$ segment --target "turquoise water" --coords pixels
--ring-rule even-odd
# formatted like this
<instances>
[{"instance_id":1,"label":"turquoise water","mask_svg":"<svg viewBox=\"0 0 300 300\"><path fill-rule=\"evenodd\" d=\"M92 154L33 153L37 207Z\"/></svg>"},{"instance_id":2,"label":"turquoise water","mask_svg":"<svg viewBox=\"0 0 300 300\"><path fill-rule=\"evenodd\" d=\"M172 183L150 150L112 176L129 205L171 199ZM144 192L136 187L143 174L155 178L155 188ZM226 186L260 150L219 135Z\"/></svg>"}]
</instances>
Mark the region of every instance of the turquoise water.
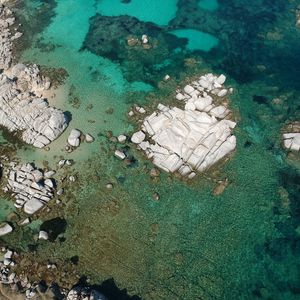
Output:
<instances>
[{"instance_id":1,"label":"turquoise water","mask_svg":"<svg viewBox=\"0 0 300 300\"><path fill-rule=\"evenodd\" d=\"M128 3L122 3L118 0L99 0L97 6L97 11L101 14L108 16L114 16L127 15L132 16L137 18L141 21L148 22L152 22L158 25L166 25L176 16L177 4L178 0L166 0L162 1L158 0L147 0L141 1L137 0L133 0Z\"/></svg>"},{"instance_id":2,"label":"turquoise water","mask_svg":"<svg viewBox=\"0 0 300 300\"><path fill-rule=\"evenodd\" d=\"M218 39L213 36L210 34L202 32L197 30L191 29L177 29L179 30L170 31L170 33L175 35L180 38L184 38L188 39L187 49L193 51L197 50L208 51L210 50L218 44Z\"/></svg>"},{"instance_id":3,"label":"turquoise water","mask_svg":"<svg viewBox=\"0 0 300 300\"><path fill-rule=\"evenodd\" d=\"M202 9L210 11L213 11L217 9L218 7L218 0L199 0L198 6Z\"/></svg>"},{"instance_id":4,"label":"turquoise water","mask_svg":"<svg viewBox=\"0 0 300 300\"><path fill-rule=\"evenodd\" d=\"M71 257L78 256L78 264L74 267L78 275L85 275L98 284L113 277L117 287L143 299L298 299L299 295L300 192L299 155L283 152L280 141L280 131L288 122L299 119L300 80L298 75L300 63L299 57L295 55L300 47L299 31L295 26L295 4L281 0L264 3L260 1L219 1L219 6L209 14L198 6L199 1L160 1L132 1L127 4L117 1L112 5L107 1L63 1L57 1L54 11L48 11L50 19L36 11L35 18L45 18L47 24L34 38L32 46L24 51L21 59L50 67L63 67L69 75L64 84L49 97L50 103L72 114L70 126L62 136L52 144L49 152L28 147L17 147L16 151L8 150L23 161L35 161L39 166L48 162L53 168L61 157L74 159L75 165L63 175L61 170L58 177L68 174L77 174L79 180L67 189L61 206L51 205L51 213L42 215L39 219L65 218L68 224L63 241L40 243L35 241L40 223L35 221L33 226L18 230L4 239L9 244L27 251L33 244L37 246L36 259L42 261L52 260L64 268ZM235 133L239 144L231 160L190 182L162 173L156 180L148 176L153 165L129 144L121 145L112 141L109 134L131 133L136 125L126 117L133 103L144 105L149 112L155 102L171 103L176 88L184 81L209 71L226 74L235 92L229 99L238 123ZM149 28L154 43L150 49L122 47L118 48L119 61L81 49L90 29L90 18L100 12L109 17L127 13L143 21L155 22L158 29ZM96 136L93 144L84 143L70 155L63 151L68 134L73 127ZM115 148L124 150L133 163L120 161L113 156ZM223 194L214 197L213 190L226 177L229 183ZM140 80L127 81L138 71L154 81L153 85ZM26 0L27 6L18 13L33 14L32 1ZM125 43L129 31L120 29L118 43ZM189 40L174 40L173 29ZM3 220L10 210L4 204L1 215ZM140 60L144 57L149 59L139 70ZM160 194L160 201L153 201L153 192ZM113 190L105 189L107 182L113 182ZM162 80L167 73L172 78L167 83ZM101 40L93 41L101 49ZM136 60L135 68L127 63ZM1 148L7 147L2 138ZM153 70L148 66L156 62ZM111 40L112 46L120 45Z\"/></svg>"}]
</instances>

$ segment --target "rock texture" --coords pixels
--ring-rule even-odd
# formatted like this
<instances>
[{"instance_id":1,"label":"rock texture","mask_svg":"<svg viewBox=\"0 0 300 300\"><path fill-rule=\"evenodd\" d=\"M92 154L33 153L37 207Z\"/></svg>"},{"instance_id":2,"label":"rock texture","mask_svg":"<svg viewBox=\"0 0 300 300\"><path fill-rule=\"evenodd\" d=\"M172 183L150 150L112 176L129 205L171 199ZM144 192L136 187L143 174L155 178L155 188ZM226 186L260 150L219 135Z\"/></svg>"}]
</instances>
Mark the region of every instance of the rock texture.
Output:
<instances>
[{"instance_id":1,"label":"rock texture","mask_svg":"<svg viewBox=\"0 0 300 300\"><path fill-rule=\"evenodd\" d=\"M61 110L51 107L45 99L35 96L36 93L49 88L50 82L39 75L39 70L37 66L27 66L20 64L12 67L11 76L0 74L0 125L4 126L10 131L22 131L21 137L26 143L31 144L36 147L41 148L47 145L54 140L64 131L67 126L67 118Z\"/></svg>"},{"instance_id":2,"label":"rock texture","mask_svg":"<svg viewBox=\"0 0 300 300\"><path fill-rule=\"evenodd\" d=\"M300 122L295 122L293 123L288 125L285 129L286 132L282 135L283 140L283 144L285 148L291 150L296 151L300 151Z\"/></svg>"},{"instance_id":3,"label":"rock texture","mask_svg":"<svg viewBox=\"0 0 300 300\"><path fill-rule=\"evenodd\" d=\"M14 40L22 36L22 33L16 31L13 35L10 29L10 28L15 22L15 18L14 18L10 9L2 4L4 2L2 1L1 0L0 9L0 69L4 69L5 70L9 68L12 62L12 54L13 40Z\"/></svg>"},{"instance_id":4,"label":"rock texture","mask_svg":"<svg viewBox=\"0 0 300 300\"><path fill-rule=\"evenodd\" d=\"M158 167L168 172L178 172L183 176L194 177L197 171L204 171L219 161L235 149L236 145L236 139L231 130L235 127L236 123L228 119L230 112L226 106L222 105L216 105L212 102L219 100L226 96L229 90L225 89L223 85L226 79L224 75L218 77L210 74L201 77L189 85L185 86L182 92L178 92L176 96L177 100L183 101L184 109L174 107L170 107L160 104L158 106L158 110L144 119L141 130L133 134L131 140L139 146L153 162ZM148 140L144 140L147 134Z\"/></svg>"},{"instance_id":5,"label":"rock texture","mask_svg":"<svg viewBox=\"0 0 300 300\"><path fill-rule=\"evenodd\" d=\"M0 125L4 126L10 131L21 131L23 140L27 143L39 148L41 148L47 145L61 134L67 126L67 119L63 112L50 106L47 101L41 98L41 93L50 87L50 80L40 75L39 69L36 65L30 66L26 66L23 64L18 64L10 69L12 62L12 55L13 41L22 36L22 33L14 30L14 35L11 28L14 24L15 20L10 9L2 4L7 1L0 1L0 69L5 70L0 76Z\"/></svg>"},{"instance_id":6,"label":"rock texture","mask_svg":"<svg viewBox=\"0 0 300 300\"><path fill-rule=\"evenodd\" d=\"M35 213L42 208L54 197L54 180L49 178L46 179L43 171L36 169L33 165L29 164L19 165L12 164L11 168L8 173L8 183L7 188L11 191L13 196L15 199L15 206L18 208L23 208L25 213L31 215Z\"/></svg>"}]
</instances>

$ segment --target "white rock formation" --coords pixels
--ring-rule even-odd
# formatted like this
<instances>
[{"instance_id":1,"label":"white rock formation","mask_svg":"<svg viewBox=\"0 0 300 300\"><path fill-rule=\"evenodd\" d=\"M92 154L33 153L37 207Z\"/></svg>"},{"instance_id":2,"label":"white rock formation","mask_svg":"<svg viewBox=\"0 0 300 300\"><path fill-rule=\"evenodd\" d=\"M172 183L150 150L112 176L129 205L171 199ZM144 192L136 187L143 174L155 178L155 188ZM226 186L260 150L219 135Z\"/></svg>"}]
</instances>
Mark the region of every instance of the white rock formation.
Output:
<instances>
[{"instance_id":1,"label":"white rock formation","mask_svg":"<svg viewBox=\"0 0 300 300\"><path fill-rule=\"evenodd\" d=\"M23 208L26 214L32 215L43 207L47 203L53 198L54 194L54 180L49 178L45 179L43 173L30 164L26 164L22 165L17 165L13 167L9 170L8 177L8 187L12 194L15 199L15 206L18 208Z\"/></svg>"},{"instance_id":2,"label":"white rock formation","mask_svg":"<svg viewBox=\"0 0 300 300\"><path fill-rule=\"evenodd\" d=\"M5 70L9 68L11 64L12 60L12 49L13 45L12 41L22 36L22 34L21 33L16 31L14 34L11 32L10 27L15 23L15 19L12 14L11 10L7 7L1 4L0 5L0 69L4 69Z\"/></svg>"},{"instance_id":3,"label":"white rock formation","mask_svg":"<svg viewBox=\"0 0 300 300\"><path fill-rule=\"evenodd\" d=\"M94 137L92 135L88 134L85 135L85 140L87 143L91 143L94 142Z\"/></svg>"},{"instance_id":4,"label":"white rock formation","mask_svg":"<svg viewBox=\"0 0 300 300\"><path fill-rule=\"evenodd\" d=\"M78 147L80 144L80 140L81 132L77 129L72 129L69 135L68 140L68 144L74 147Z\"/></svg>"},{"instance_id":5,"label":"white rock formation","mask_svg":"<svg viewBox=\"0 0 300 300\"><path fill-rule=\"evenodd\" d=\"M167 172L178 172L183 176L194 177L196 171L204 171L226 156L236 148L236 139L231 131L235 127L236 123L228 119L223 119L231 112L223 105L214 105L212 101L219 99L219 100L227 94L227 90L222 86L226 78L224 75L217 77L212 74L207 74L189 85L185 86L183 92L178 92L176 98L181 101L185 101L185 108L169 107L159 104L157 111L145 118L142 127L142 131L135 132L131 139L133 143L138 144L140 149L144 151L149 159L151 159L155 165ZM146 133L151 138L151 142L144 141Z\"/></svg>"},{"instance_id":6,"label":"white rock formation","mask_svg":"<svg viewBox=\"0 0 300 300\"><path fill-rule=\"evenodd\" d=\"M0 125L4 126L10 131L20 131L22 134L22 139L27 143L39 148L43 147L58 137L67 126L67 121L65 116L62 111L49 106L48 102L40 97L42 92L50 87L50 80L40 75L37 65L29 66L22 64L18 64L10 69L12 61L12 53L13 41L21 36L20 32L11 33L10 27L14 24L15 20L10 9L0 3L0 69L5 70L0 76Z\"/></svg>"},{"instance_id":7,"label":"white rock formation","mask_svg":"<svg viewBox=\"0 0 300 300\"><path fill-rule=\"evenodd\" d=\"M25 66L26 71L16 72L21 76L14 80L3 74L0 75L0 125L4 126L10 131L18 131L22 132L21 138L27 143L36 147L41 148L47 145L61 134L67 126L67 120L64 114L61 110L51 107L45 99L39 98L33 95L36 90L41 90L43 81L38 79L34 80L30 78L39 78L39 74L36 73L29 75L25 72L32 72Z\"/></svg>"},{"instance_id":8,"label":"white rock formation","mask_svg":"<svg viewBox=\"0 0 300 300\"><path fill-rule=\"evenodd\" d=\"M3 236L13 231L13 228L7 223L3 223L1 224L0 225L0 236Z\"/></svg>"},{"instance_id":9,"label":"white rock formation","mask_svg":"<svg viewBox=\"0 0 300 300\"><path fill-rule=\"evenodd\" d=\"M300 131L299 133L295 132L296 133L287 133L283 134L283 138L284 146L286 149L297 151L300 151Z\"/></svg>"},{"instance_id":10,"label":"white rock formation","mask_svg":"<svg viewBox=\"0 0 300 300\"><path fill-rule=\"evenodd\" d=\"M115 156L120 159L123 160L127 157L126 156L122 151L118 150L115 151Z\"/></svg>"}]
</instances>

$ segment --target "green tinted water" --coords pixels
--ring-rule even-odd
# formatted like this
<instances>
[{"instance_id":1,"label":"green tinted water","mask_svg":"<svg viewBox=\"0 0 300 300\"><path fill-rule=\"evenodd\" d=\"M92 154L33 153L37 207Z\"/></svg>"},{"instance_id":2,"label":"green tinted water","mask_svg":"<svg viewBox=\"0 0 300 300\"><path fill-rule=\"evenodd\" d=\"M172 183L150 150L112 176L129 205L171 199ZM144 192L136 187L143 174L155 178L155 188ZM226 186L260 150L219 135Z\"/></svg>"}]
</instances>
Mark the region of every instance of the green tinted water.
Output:
<instances>
[{"instance_id":1,"label":"green tinted water","mask_svg":"<svg viewBox=\"0 0 300 300\"><path fill-rule=\"evenodd\" d=\"M42 38L43 43L57 46L48 52L37 43L23 53L22 59L48 66L65 68L69 75L65 83L49 101L56 106L72 113L72 120L68 129L58 140L51 144L50 151L19 148L17 155L24 161L33 160L40 164L44 159L54 166L61 156L72 158L76 161L71 173L78 173L78 181L69 188L61 206L54 206L50 216L60 215L65 217L68 223L65 242L44 243L36 255L41 259L66 260L73 256L79 256L77 271L88 276L95 284L112 277L120 288L126 288L130 294L136 294L145 299L296 299L299 274L299 241L297 207L299 196L298 170L291 168L280 145L280 129L291 115L297 111L298 90L285 90L285 85L277 85L276 73L265 60L266 74L259 70L249 82L243 80L242 75L234 77L234 71L240 67L248 70L253 52L242 47L245 42L236 30L235 18L224 19L214 13L209 24L200 25L196 9L188 18L194 22L187 30L185 21L180 29L189 40L189 50L204 50L200 53L182 54L183 61L166 61L162 64L175 66L170 73L172 80L166 84L160 83L153 98L168 102L166 89L174 90L180 79L211 70L218 73L224 68L233 75L228 77L236 92L231 98L232 107L239 121L235 132L238 142L237 150L231 160L217 170L199 176L189 183L161 173L160 179L151 179L149 175L152 165L131 146L124 148L128 156L134 156L137 162L130 167L113 156L115 144L105 137L107 130L112 130L115 135L132 130L133 125L128 122L126 115L131 104L140 101L147 103L144 96L152 87L142 82L127 83L118 64L85 51L79 51L88 29L88 19L102 8L109 15L124 13L125 9L136 8L131 14L141 19L165 24L170 21L170 16L164 12L164 5L171 4L170 11L174 13L174 2L166 2L151 20L144 6L152 4L146 1L139 5L134 0L129 4L123 4L119 1L112 6L104 1L59 1L55 10L56 14L51 23L37 38ZM93 144L83 144L69 156L63 150L69 132L74 126L97 137ZM23 235L18 231L7 237L7 241L16 240L25 247L32 242L37 231L38 221L29 232ZM265 16L270 13L266 7L258 3L254 10L252 2L239 4L248 9L243 20L250 28L245 17L262 10ZM228 178L229 184L222 195L213 197L213 190L223 178ZM213 46L222 53L209 52L212 37L199 39L208 30L221 40ZM253 94L268 97L264 104L253 101ZM226 0L218 9L228 9L232 3ZM294 26L294 22L283 25L278 21L277 27L288 28ZM114 189L109 191L104 187L108 181L114 183ZM154 191L160 194L160 201L154 201L152 197ZM184 9L194 3L183 3L177 10ZM281 101L278 105L272 99L281 96ZM221 33L219 25L227 23ZM230 51L221 52L232 44ZM257 43L255 34L250 38ZM19 240L19 234L26 239ZM280 16L284 16L281 7ZM256 61L250 67L256 67ZM142 93L131 92L138 90Z\"/></svg>"}]
</instances>

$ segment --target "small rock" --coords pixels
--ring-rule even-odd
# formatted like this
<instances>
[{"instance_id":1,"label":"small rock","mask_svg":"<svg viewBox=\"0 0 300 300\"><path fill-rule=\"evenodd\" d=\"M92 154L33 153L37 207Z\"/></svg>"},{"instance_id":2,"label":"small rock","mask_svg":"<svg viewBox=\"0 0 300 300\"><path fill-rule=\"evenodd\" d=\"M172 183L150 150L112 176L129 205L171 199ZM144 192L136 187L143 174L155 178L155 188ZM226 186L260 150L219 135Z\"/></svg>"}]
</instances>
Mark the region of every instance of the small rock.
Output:
<instances>
[{"instance_id":1,"label":"small rock","mask_svg":"<svg viewBox=\"0 0 300 300\"><path fill-rule=\"evenodd\" d=\"M127 137L124 135L122 134L117 137L119 138L117 138L119 143L124 143L126 141Z\"/></svg>"},{"instance_id":2,"label":"small rock","mask_svg":"<svg viewBox=\"0 0 300 300\"><path fill-rule=\"evenodd\" d=\"M87 134L85 136L85 141L88 143L92 143L94 141L94 137L92 136L93 135Z\"/></svg>"},{"instance_id":3,"label":"small rock","mask_svg":"<svg viewBox=\"0 0 300 300\"><path fill-rule=\"evenodd\" d=\"M2 223L0 226L0 236L3 236L13 231L12 225L11 227L8 223Z\"/></svg>"},{"instance_id":4,"label":"small rock","mask_svg":"<svg viewBox=\"0 0 300 300\"><path fill-rule=\"evenodd\" d=\"M127 157L126 156L122 151L118 150L116 150L114 154L115 154L116 157L122 160L123 160Z\"/></svg>"},{"instance_id":5,"label":"small rock","mask_svg":"<svg viewBox=\"0 0 300 300\"><path fill-rule=\"evenodd\" d=\"M80 144L80 140L81 132L77 129L72 129L69 135L68 140L68 144L72 146L73 147L78 147Z\"/></svg>"},{"instance_id":6,"label":"small rock","mask_svg":"<svg viewBox=\"0 0 300 300\"><path fill-rule=\"evenodd\" d=\"M38 236L39 239L48 240L49 238L49 236L47 232L45 231L40 231L39 234L39 238Z\"/></svg>"}]
</instances>

